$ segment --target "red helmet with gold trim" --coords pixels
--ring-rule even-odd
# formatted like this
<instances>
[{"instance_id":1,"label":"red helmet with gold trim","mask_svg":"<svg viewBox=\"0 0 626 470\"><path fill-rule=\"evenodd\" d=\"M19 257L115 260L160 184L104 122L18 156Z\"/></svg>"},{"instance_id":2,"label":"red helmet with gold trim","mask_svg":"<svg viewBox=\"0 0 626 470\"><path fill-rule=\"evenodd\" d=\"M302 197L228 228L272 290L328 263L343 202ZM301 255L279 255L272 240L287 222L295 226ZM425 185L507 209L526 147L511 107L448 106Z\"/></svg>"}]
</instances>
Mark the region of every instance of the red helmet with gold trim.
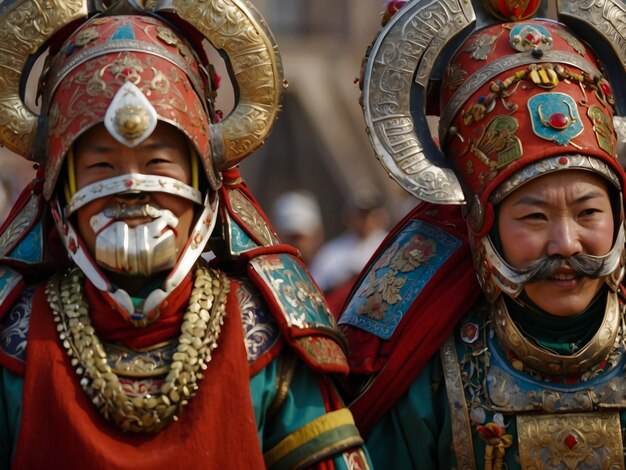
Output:
<instances>
[{"instance_id":1,"label":"red helmet with gold trim","mask_svg":"<svg viewBox=\"0 0 626 470\"><path fill-rule=\"evenodd\" d=\"M533 177L549 172L579 166L611 180L620 189L624 188L626 177L617 160L617 140L613 124L614 100L612 89L592 51L563 25L549 20L527 20L522 22L496 24L475 33L461 45L446 71L441 90L440 140L444 153L452 162L469 204L468 222L475 233L483 234L490 230L493 219L493 205L516 187ZM556 156L557 160L547 160L523 176L518 172L534 163ZM515 180L503 185L513 175L517 175Z\"/></svg>"},{"instance_id":2,"label":"red helmet with gold trim","mask_svg":"<svg viewBox=\"0 0 626 470\"><path fill-rule=\"evenodd\" d=\"M246 0L218 0L191 2L184 0L67 0L55 3L55 8L46 8L31 0L12 0L0 7L0 70L0 143L20 155L46 164L44 191L58 232L71 259L97 288L108 296L138 322L152 321L158 317L158 306L179 285L201 255L217 221L221 172L228 170L259 147L270 132L280 108L280 99L284 86L281 61L271 32L254 7ZM192 187L176 179L131 172L72 189L72 166L67 165L68 190L63 198L60 174L77 138L101 122L112 136L127 147L138 145L151 135L160 120L184 133L202 162L208 185L201 188L194 177L195 157L191 159ZM102 210L88 221L97 237L92 254L74 225L72 214L98 198L127 193L162 192L187 199L196 205L194 220L182 248L174 245L178 218L170 211L152 206L138 207L136 213L152 221L129 228L122 212ZM206 41L222 53L231 73L236 96L235 108L223 119L212 121L213 90L205 49ZM166 280L145 299L140 316L127 292L111 282L107 271L144 277L166 272ZM38 56L50 51L39 86L43 100L40 114L26 106L23 87Z\"/></svg>"},{"instance_id":3,"label":"red helmet with gold trim","mask_svg":"<svg viewBox=\"0 0 626 470\"><path fill-rule=\"evenodd\" d=\"M50 198L67 150L79 135L98 122L107 122L106 112L122 86L139 89L156 112L156 117L128 112L135 103L118 101L111 111L119 111L108 129L131 144L143 136L141 132L154 124L153 119L159 119L174 125L188 136L201 157L209 183L214 189L220 185L218 174L234 166L263 144L276 119L284 86L282 65L273 36L264 20L252 5L244 0L218 0L206 2L190 2L186 0L65 0L49 10L30 0L12 0L0 10L0 36L3 46L0 56L0 68L4 71L0 84L0 144L22 156L48 165L44 195ZM232 73L236 99L234 109L222 120L210 122L210 101L213 97L204 50L204 39L222 53ZM42 113L34 112L26 103L24 87L36 57L49 50L54 54L40 85L44 98ZM60 43L65 44L57 54Z\"/></svg>"},{"instance_id":4,"label":"red helmet with gold trim","mask_svg":"<svg viewBox=\"0 0 626 470\"><path fill-rule=\"evenodd\" d=\"M211 150L209 140L209 117L206 98L209 94L208 72L200 65L200 61L184 39L163 21L149 16L124 15L100 17L88 22L71 35L53 60L45 82L44 113L48 115L48 136L49 146L44 194L49 199L54 189L66 154L78 137L96 124L104 122L111 134L129 147L138 144L151 134L158 120L171 124L183 132L193 144L202 161L208 181L214 188L219 184L211 160ZM125 100L117 106L114 99L120 92L125 95L135 94L135 100Z\"/></svg>"},{"instance_id":5,"label":"red helmet with gold trim","mask_svg":"<svg viewBox=\"0 0 626 470\"><path fill-rule=\"evenodd\" d=\"M508 266L489 234L493 229L496 205L521 185L544 174L571 169L593 172L608 181L619 201L615 203L617 228L613 248L606 257L607 284L615 290L623 275L624 257L623 196L626 176L617 159L617 139L613 123L615 99L612 89L592 51L564 25L548 20L526 20L521 22L496 24L476 32L460 46L449 65L443 79L441 97L440 140L444 152L452 163L468 200L467 220L470 230L474 260L483 289L492 302L502 290L513 296L519 295L526 281L524 275Z\"/></svg>"}]
</instances>

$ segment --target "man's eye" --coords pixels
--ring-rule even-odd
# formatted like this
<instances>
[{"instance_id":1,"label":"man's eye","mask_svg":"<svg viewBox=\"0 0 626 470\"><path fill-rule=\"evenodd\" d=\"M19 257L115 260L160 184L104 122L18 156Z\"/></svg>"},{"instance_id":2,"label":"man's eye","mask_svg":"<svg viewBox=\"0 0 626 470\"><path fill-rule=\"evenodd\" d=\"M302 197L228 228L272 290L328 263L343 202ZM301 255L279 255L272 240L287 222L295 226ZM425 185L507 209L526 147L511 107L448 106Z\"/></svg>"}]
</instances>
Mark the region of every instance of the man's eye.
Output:
<instances>
[{"instance_id":1,"label":"man's eye","mask_svg":"<svg viewBox=\"0 0 626 470\"><path fill-rule=\"evenodd\" d=\"M582 211L581 211L580 215L584 217L586 216L590 216L600 212L600 210L596 208L589 208Z\"/></svg>"},{"instance_id":2,"label":"man's eye","mask_svg":"<svg viewBox=\"0 0 626 470\"><path fill-rule=\"evenodd\" d=\"M531 213L521 217L521 220L526 220L530 221L539 220L547 220L545 214L541 213Z\"/></svg>"},{"instance_id":3,"label":"man's eye","mask_svg":"<svg viewBox=\"0 0 626 470\"><path fill-rule=\"evenodd\" d=\"M165 164L170 162L166 159L160 158L155 158L148 161L147 165L152 165Z\"/></svg>"},{"instance_id":4,"label":"man's eye","mask_svg":"<svg viewBox=\"0 0 626 470\"><path fill-rule=\"evenodd\" d=\"M112 165L108 162L103 161L101 162L96 162L89 165L88 164L88 168L100 169L101 168L112 168Z\"/></svg>"}]
</instances>

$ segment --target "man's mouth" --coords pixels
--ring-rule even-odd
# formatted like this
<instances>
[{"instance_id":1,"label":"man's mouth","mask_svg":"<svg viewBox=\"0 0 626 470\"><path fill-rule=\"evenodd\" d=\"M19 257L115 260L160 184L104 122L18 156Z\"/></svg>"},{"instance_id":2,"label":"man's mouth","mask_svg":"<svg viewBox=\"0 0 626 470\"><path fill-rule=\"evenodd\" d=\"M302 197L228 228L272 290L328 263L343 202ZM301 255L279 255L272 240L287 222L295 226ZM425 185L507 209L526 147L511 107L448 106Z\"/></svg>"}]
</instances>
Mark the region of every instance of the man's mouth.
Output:
<instances>
[{"instance_id":1,"label":"man's mouth","mask_svg":"<svg viewBox=\"0 0 626 470\"><path fill-rule=\"evenodd\" d=\"M117 222L123 222L132 228L141 225L149 224L167 214L171 214L170 212L146 203L128 205L121 203L117 203L106 208L99 214L92 217L90 224L95 233L98 234L111 225Z\"/></svg>"},{"instance_id":2,"label":"man's mouth","mask_svg":"<svg viewBox=\"0 0 626 470\"><path fill-rule=\"evenodd\" d=\"M566 264L564 264L555 269L554 272L548 277L552 280L559 281L573 281L579 278L580 276L572 267Z\"/></svg>"}]
</instances>

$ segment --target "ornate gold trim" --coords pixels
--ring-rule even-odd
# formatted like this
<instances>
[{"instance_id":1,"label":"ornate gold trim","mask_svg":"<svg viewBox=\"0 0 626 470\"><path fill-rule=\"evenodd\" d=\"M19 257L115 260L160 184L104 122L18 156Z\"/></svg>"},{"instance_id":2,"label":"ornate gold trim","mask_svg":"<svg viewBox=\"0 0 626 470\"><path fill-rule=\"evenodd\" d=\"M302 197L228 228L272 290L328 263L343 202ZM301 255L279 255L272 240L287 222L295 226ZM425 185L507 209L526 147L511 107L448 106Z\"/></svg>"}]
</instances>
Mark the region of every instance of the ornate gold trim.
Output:
<instances>
[{"instance_id":1,"label":"ornate gold trim","mask_svg":"<svg viewBox=\"0 0 626 470\"><path fill-rule=\"evenodd\" d=\"M39 207L38 195L33 194L23 208L10 224L4 231L0 237L0 258L7 256L18 238L22 236L25 232L33 223L37 214Z\"/></svg>"},{"instance_id":2,"label":"ornate gold trim","mask_svg":"<svg viewBox=\"0 0 626 470\"><path fill-rule=\"evenodd\" d=\"M494 328L497 338L505 350L513 351L520 361L535 371L550 375L563 375L578 374L586 370L607 357L613 349L615 340L619 331L620 319L619 305L616 293L608 292L606 310L601 324L593 338L575 354L567 356L558 355L536 345L524 336L512 320L502 297L493 305Z\"/></svg>"},{"instance_id":3,"label":"ornate gold trim","mask_svg":"<svg viewBox=\"0 0 626 470\"><path fill-rule=\"evenodd\" d=\"M476 459L474 453L471 424L468 410L458 358L456 352L454 338L454 334L451 334L444 343L440 349L440 353L444 375L451 418L452 433L453 445L457 462L457 468L466 470L469 469L476 470Z\"/></svg>"},{"instance_id":4,"label":"ornate gold trim","mask_svg":"<svg viewBox=\"0 0 626 470\"><path fill-rule=\"evenodd\" d=\"M32 140L37 126L37 115L28 109L20 96L21 77L29 57L37 52L47 41L50 37L68 23L88 15L87 0L5 0L2 4L0 19L0 144L28 159Z\"/></svg>"},{"instance_id":5,"label":"ornate gold trim","mask_svg":"<svg viewBox=\"0 0 626 470\"><path fill-rule=\"evenodd\" d=\"M239 91L239 100L231 114L218 124L211 125L211 142L213 149L213 160L219 171L232 167L262 145L272 128L280 108L280 101L284 85L282 64L273 35L261 16L251 3L240 0L157 0L152 8L156 11L173 11L203 34L216 49L225 51L230 61Z\"/></svg>"},{"instance_id":6,"label":"ornate gold trim","mask_svg":"<svg viewBox=\"0 0 626 470\"><path fill-rule=\"evenodd\" d=\"M232 190L228 189L228 196L231 207L234 213L238 216L248 229L252 231L264 246L269 246L276 245L280 242L264 219L260 214L254 205L240 190L236 189Z\"/></svg>"},{"instance_id":7,"label":"ornate gold trim","mask_svg":"<svg viewBox=\"0 0 626 470\"><path fill-rule=\"evenodd\" d=\"M547 467L557 469L624 469L624 456L619 411L601 412L555 415L517 415L517 423L520 463L520 468L538 469Z\"/></svg>"}]
</instances>

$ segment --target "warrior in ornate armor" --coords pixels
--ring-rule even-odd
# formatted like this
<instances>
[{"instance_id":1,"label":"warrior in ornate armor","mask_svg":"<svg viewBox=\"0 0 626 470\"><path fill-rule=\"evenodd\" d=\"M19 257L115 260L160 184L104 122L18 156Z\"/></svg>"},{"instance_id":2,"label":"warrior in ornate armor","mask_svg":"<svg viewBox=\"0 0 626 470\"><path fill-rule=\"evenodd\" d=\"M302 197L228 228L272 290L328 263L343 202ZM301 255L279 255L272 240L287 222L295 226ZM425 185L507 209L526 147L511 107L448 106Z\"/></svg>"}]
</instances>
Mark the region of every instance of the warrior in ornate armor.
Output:
<instances>
[{"instance_id":1,"label":"warrior in ornate armor","mask_svg":"<svg viewBox=\"0 0 626 470\"><path fill-rule=\"evenodd\" d=\"M0 235L0 455L2 467L41 468L59 464L66 468L369 468L350 410L344 407L331 382L331 374L348 373L342 340L320 293L306 272L296 250L281 243L236 170L236 164L262 144L274 122L283 86L281 64L272 35L250 3L237 0L115 2L111 4L81 0L47 2L19 0L0 3L0 143L37 163L37 175L16 204ZM213 108L217 79L203 49L207 40L228 57L238 98L234 111L221 121ZM24 86L37 56L48 54L38 87L41 110L36 113L25 105Z\"/></svg>"},{"instance_id":2,"label":"warrior in ornate armor","mask_svg":"<svg viewBox=\"0 0 626 470\"><path fill-rule=\"evenodd\" d=\"M540 19L542 2L413 0L401 7L383 28L369 50L364 64L362 104L372 144L386 169L408 191L423 200L390 234L357 282L339 321L348 339L352 372L353 412L375 465L401 469L540 469L623 468L626 413L626 361L625 298L621 283L624 272L624 192L626 176L617 159L626 108L623 93L625 54L623 25L626 15L622 1L557 2L558 21ZM439 136L434 140L427 124L427 114L438 116Z\"/></svg>"}]
</instances>

